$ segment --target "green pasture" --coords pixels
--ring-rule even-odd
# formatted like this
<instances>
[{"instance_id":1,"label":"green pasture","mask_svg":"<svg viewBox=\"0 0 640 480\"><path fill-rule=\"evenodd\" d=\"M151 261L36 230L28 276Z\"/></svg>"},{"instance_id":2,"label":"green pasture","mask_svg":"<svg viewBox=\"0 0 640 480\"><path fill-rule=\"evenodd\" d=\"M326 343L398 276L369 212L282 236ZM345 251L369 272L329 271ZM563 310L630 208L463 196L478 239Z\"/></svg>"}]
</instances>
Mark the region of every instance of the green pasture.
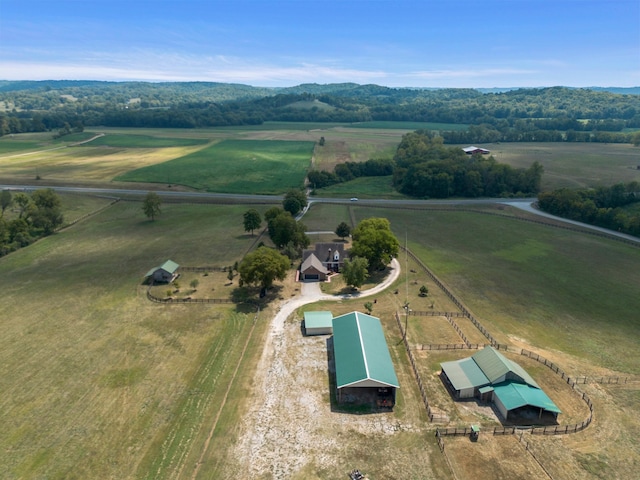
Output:
<instances>
[{"instance_id":1,"label":"green pasture","mask_svg":"<svg viewBox=\"0 0 640 480\"><path fill-rule=\"evenodd\" d=\"M420 122L398 121L370 121L368 122L360 122L349 124L349 127L353 128L376 129L397 129L411 131L425 129L423 130L442 131L457 131L468 130L469 124L435 123L437 122Z\"/></svg>"},{"instance_id":2,"label":"green pasture","mask_svg":"<svg viewBox=\"0 0 640 480\"><path fill-rule=\"evenodd\" d=\"M172 137L129 134L107 134L91 141L88 146L106 146L120 148L156 148L177 147L203 145L207 143L207 139L181 138L170 138Z\"/></svg>"},{"instance_id":3,"label":"green pasture","mask_svg":"<svg viewBox=\"0 0 640 480\"><path fill-rule=\"evenodd\" d=\"M401 199L410 198L394 190L392 183L392 176L382 176L380 177L362 177L346 182L315 190L314 194L319 197L340 198L349 198L354 197L366 199L367 198Z\"/></svg>"},{"instance_id":4,"label":"green pasture","mask_svg":"<svg viewBox=\"0 0 640 480\"><path fill-rule=\"evenodd\" d=\"M72 227L0 259L0 269L4 274L0 346L0 391L5 392L0 420L0 478L188 478L206 451L198 478L225 477L239 464L229 456L247 405L271 312L262 312L253 331L254 312L247 306L161 305L148 302L141 277L151 268L170 258L183 266L228 265L241 258L257 238L243 232L242 217L248 206L162 204L162 213L154 223L143 216L140 202L122 201ZM640 272L640 249L610 240L478 212L367 208L355 202L344 205L314 205L303 220L311 230L334 230L339 222L375 216L388 217L398 238L408 238L409 246L461 298L501 342L514 336L546 349L558 349L599 365L623 372L636 372ZM402 384L396 415L403 419L424 414L408 410L420 403L391 313L401 307L404 292L407 281L415 308L429 308L416 297L417 286L427 283L437 307L451 308L428 280L410 263L410 270L388 291L379 295L373 312L382 318ZM414 430L389 437L381 444L377 436L360 435L357 442L348 442L344 459L371 455L367 463L378 465L373 452L407 448L412 452L430 452L405 468L414 473L425 467L446 470L442 459L421 427L423 420L416 420ZM109 200L70 195L62 197L66 216L70 219L104 207ZM323 305L336 313L362 309L363 299ZM318 467L323 479L332 474ZM223 411L221 400L229 390ZM205 451L205 443L211 432L211 442Z\"/></svg>"},{"instance_id":5,"label":"green pasture","mask_svg":"<svg viewBox=\"0 0 640 480\"><path fill-rule=\"evenodd\" d=\"M499 341L509 342L509 336L524 338L533 345L562 351L579 356L597 365L627 373L637 372L639 357L637 352L638 314L640 307L640 248L604 238L532 223L512 218L468 212L424 210L401 210L379 209L353 206L357 220L373 216L384 216L390 219L393 230L400 239L407 236L410 249L422 259L466 304Z\"/></svg>"},{"instance_id":6,"label":"green pasture","mask_svg":"<svg viewBox=\"0 0 640 480\"><path fill-rule=\"evenodd\" d=\"M552 143L512 143L486 144L497 161L509 164L515 167L528 168L534 161L538 161L544 168L542 183L543 190L550 190L563 187L576 188L608 186L618 183L627 183L633 181L640 181L640 171L637 167L640 163L640 149L629 144L579 143Z\"/></svg>"},{"instance_id":7,"label":"green pasture","mask_svg":"<svg viewBox=\"0 0 640 480\"><path fill-rule=\"evenodd\" d=\"M312 142L260 141L227 140L177 159L131 171L115 178L116 181L177 184L211 192L269 194L281 194L292 188L301 188L309 165L313 147Z\"/></svg>"},{"instance_id":8,"label":"green pasture","mask_svg":"<svg viewBox=\"0 0 640 480\"><path fill-rule=\"evenodd\" d=\"M183 458L195 444L195 438L206 438L208 431L195 433L187 427L212 418L220 406L219 400L240 356L235 344L246 339L253 317L250 309L232 307L161 305L148 302L142 280L145 272L169 258L183 265L211 265L232 263L241 258L255 239L242 232L242 215L247 206L163 205L163 214L154 222L145 219L139 202L119 202L96 216L0 259L0 268L7 281L3 282L0 352L0 388L4 394L0 438L0 478L144 478L148 467L161 470L160 478L175 477L175 471L166 470L162 458ZM230 401L242 402L243 391L230 391ZM90 211L93 200L78 202ZM216 401L204 401L206 395L216 395ZM223 415L222 436L228 426ZM237 388L246 387L241 375Z\"/></svg>"}]
</instances>

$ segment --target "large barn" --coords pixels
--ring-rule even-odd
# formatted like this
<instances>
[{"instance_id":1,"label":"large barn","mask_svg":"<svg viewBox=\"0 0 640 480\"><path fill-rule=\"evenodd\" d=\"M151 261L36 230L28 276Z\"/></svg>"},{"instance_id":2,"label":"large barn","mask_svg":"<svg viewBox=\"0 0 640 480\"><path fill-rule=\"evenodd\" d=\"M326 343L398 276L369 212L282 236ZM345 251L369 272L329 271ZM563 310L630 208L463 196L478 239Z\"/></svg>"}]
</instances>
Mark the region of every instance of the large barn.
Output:
<instances>
[{"instance_id":1,"label":"large barn","mask_svg":"<svg viewBox=\"0 0 640 480\"><path fill-rule=\"evenodd\" d=\"M543 417L555 419L561 411L522 367L516 363L511 361L492 347L487 347L470 357L456 361L441 363L442 371L441 377L456 399L465 399L477 397L485 401L492 401L505 420L509 420L509 416L519 415L531 417L533 412L539 419Z\"/></svg>"},{"instance_id":2,"label":"large barn","mask_svg":"<svg viewBox=\"0 0 640 480\"><path fill-rule=\"evenodd\" d=\"M393 408L396 396L396 390L399 385L381 324L378 318L358 312L353 312L333 318L333 346L335 363L337 396L338 402L363 403L374 403L380 407Z\"/></svg>"}]
</instances>

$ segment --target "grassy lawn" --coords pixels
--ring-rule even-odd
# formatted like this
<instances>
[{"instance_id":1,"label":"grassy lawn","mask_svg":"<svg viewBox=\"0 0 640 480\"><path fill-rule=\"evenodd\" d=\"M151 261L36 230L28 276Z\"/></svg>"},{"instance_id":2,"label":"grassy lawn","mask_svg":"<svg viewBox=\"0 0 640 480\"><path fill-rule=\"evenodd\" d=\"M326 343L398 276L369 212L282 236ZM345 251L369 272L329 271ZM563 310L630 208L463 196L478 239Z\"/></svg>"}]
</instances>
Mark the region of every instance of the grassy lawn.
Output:
<instances>
[{"instance_id":1,"label":"grassy lawn","mask_svg":"<svg viewBox=\"0 0 640 480\"><path fill-rule=\"evenodd\" d=\"M302 187L311 156L313 144L309 142L257 141L228 140L171 161L135 170L119 176L114 180L155 183L172 183L212 192L272 194L284 193L288 189Z\"/></svg>"}]
</instances>

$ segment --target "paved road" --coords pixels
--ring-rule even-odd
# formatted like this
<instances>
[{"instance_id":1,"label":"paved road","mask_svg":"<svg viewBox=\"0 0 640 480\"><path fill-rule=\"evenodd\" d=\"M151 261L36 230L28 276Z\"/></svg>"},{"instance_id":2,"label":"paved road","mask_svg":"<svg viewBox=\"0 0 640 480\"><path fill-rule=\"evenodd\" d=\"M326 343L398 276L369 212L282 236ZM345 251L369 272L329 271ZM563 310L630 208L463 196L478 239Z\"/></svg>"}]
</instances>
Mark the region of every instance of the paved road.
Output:
<instances>
[{"instance_id":1,"label":"paved road","mask_svg":"<svg viewBox=\"0 0 640 480\"><path fill-rule=\"evenodd\" d=\"M405 207L430 205L463 206L501 204L512 206L540 216L573 225L626 239L640 244L640 238L548 214L535 208L536 198L511 199L493 198L431 200L405 199L399 200L377 199L363 199L353 202L348 199L315 197L310 197L308 206L298 217L302 217L313 204L354 204L368 206L376 206ZM154 190L162 197L181 199L223 200L227 202L250 203L281 203L283 195L256 195L192 192L161 190ZM108 188L79 187L47 185L0 185L0 190L7 189L15 191L31 191L43 188L51 188L59 192L80 193L108 196L145 196L149 190Z\"/></svg>"}]
</instances>

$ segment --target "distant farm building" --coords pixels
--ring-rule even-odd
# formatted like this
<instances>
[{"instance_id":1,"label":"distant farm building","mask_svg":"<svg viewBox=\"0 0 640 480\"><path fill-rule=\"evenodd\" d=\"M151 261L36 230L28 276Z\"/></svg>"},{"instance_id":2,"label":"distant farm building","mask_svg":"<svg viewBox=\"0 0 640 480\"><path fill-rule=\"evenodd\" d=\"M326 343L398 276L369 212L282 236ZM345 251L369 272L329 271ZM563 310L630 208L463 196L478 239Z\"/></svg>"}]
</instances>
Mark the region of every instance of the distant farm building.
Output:
<instances>
[{"instance_id":1,"label":"distant farm building","mask_svg":"<svg viewBox=\"0 0 640 480\"><path fill-rule=\"evenodd\" d=\"M336 376L337 399L339 403L371 403L383 408L391 408L395 405L396 391L399 385L381 324L378 318L358 312L354 312L333 318L333 346Z\"/></svg>"},{"instance_id":2,"label":"distant farm building","mask_svg":"<svg viewBox=\"0 0 640 480\"><path fill-rule=\"evenodd\" d=\"M490 150L474 146L470 146L462 149L465 153L470 155L477 154L489 154Z\"/></svg>"},{"instance_id":3,"label":"distant farm building","mask_svg":"<svg viewBox=\"0 0 640 480\"><path fill-rule=\"evenodd\" d=\"M162 266L152 268L145 276L145 278L149 278L153 282L165 283L169 283L175 279L178 276L177 271L180 265L170 260L168 260L161 265Z\"/></svg>"},{"instance_id":4,"label":"distant farm building","mask_svg":"<svg viewBox=\"0 0 640 480\"><path fill-rule=\"evenodd\" d=\"M304 313L304 327L306 336L319 335L330 335L333 331L332 325L333 317L331 311L313 311Z\"/></svg>"},{"instance_id":5,"label":"distant farm building","mask_svg":"<svg viewBox=\"0 0 640 480\"><path fill-rule=\"evenodd\" d=\"M317 243L313 249L303 251L303 262L302 262L300 279L304 281L307 280L315 280L324 281L331 272L339 272L344 264L345 255L344 244L335 242L331 243Z\"/></svg>"},{"instance_id":6,"label":"distant farm building","mask_svg":"<svg viewBox=\"0 0 640 480\"><path fill-rule=\"evenodd\" d=\"M522 367L516 363L509 360L492 347L487 347L470 357L461 360L441 363L442 371L441 377L445 385L449 388L456 399L465 399L477 397L481 400L493 402L504 419L508 420L516 416L531 418L535 416L539 419L556 420L558 415L561 411Z\"/></svg>"}]
</instances>

